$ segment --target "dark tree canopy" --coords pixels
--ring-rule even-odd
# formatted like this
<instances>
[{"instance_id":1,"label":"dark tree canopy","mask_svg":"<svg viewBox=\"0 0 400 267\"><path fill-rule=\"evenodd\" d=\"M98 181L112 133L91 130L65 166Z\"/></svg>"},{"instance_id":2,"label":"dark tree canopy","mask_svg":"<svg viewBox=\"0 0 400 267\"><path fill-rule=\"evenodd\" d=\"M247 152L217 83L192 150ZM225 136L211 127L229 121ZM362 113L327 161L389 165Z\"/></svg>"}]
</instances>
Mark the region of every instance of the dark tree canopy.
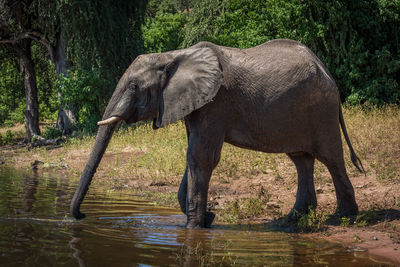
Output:
<instances>
[{"instance_id":1,"label":"dark tree canopy","mask_svg":"<svg viewBox=\"0 0 400 267\"><path fill-rule=\"evenodd\" d=\"M276 0L132 0L128 1L52 0L0 0L0 52L1 56L0 97L0 122L20 120L22 116L15 116L27 107L23 87L27 84L22 75L20 46L25 45L25 54L31 54L33 70L36 78L41 119L48 118L54 119L58 107L75 112L77 128L90 132L96 130L96 121L101 115L106 103L122 73L138 54L165 51L184 48L204 40L227 46L243 48L251 47L272 39L281 38L295 39L309 46L325 63L337 82L343 101L352 104L369 104L400 103L400 46L399 42L400 22L400 2L389 0L352 0L348 1Z\"/></svg>"}]
</instances>

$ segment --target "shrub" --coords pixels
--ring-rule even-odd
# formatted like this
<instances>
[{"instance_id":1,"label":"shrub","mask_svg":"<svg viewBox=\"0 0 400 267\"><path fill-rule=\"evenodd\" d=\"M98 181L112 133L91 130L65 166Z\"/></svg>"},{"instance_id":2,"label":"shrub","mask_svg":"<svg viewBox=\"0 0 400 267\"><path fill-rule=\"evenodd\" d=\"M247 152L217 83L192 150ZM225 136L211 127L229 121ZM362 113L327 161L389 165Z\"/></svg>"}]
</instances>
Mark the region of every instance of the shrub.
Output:
<instances>
[{"instance_id":1,"label":"shrub","mask_svg":"<svg viewBox=\"0 0 400 267\"><path fill-rule=\"evenodd\" d=\"M317 211L314 209L310 207L309 209L309 213L307 214L302 214L300 218L297 223L297 228L302 232L317 232L323 230L326 226L326 222L328 218L328 214L327 212Z\"/></svg>"},{"instance_id":2,"label":"shrub","mask_svg":"<svg viewBox=\"0 0 400 267\"><path fill-rule=\"evenodd\" d=\"M45 129L43 136L46 139L54 139L59 137L62 136L62 131L54 127L49 127L48 125Z\"/></svg>"},{"instance_id":3,"label":"shrub","mask_svg":"<svg viewBox=\"0 0 400 267\"><path fill-rule=\"evenodd\" d=\"M6 133L4 140L4 142L8 144L12 142L14 137L14 135L11 130L7 130Z\"/></svg>"},{"instance_id":4,"label":"shrub","mask_svg":"<svg viewBox=\"0 0 400 267\"><path fill-rule=\"evenodd\" d=\"M78 129L87 133L93 133L97 130L96 122L101 119L101 115L106 107L107 101L110 96L110 90L106 90L111 87L109 83L103 79L98 71L92 71L77 70L73 71L69 71L67 75L61 77L58 83L62 95L61 104L68 109L76 109L78 117L77 124Z\"/></svg>"},{"instance_id":5,"label":"shrub","mask_svg":"<svg viewBox=\"0 0 400 267\"><path fill-rule=\"evenodd\" d=\"M142 25L142 30L144 45L146 52L151 53L162 52L177 49L182 41L183 39L183 29L186 22L186 17L184 13L179 11L177 6L171 1L162 1L160 4L154 17L147 17L143 26Z\"/></svg>"}]
</instances>

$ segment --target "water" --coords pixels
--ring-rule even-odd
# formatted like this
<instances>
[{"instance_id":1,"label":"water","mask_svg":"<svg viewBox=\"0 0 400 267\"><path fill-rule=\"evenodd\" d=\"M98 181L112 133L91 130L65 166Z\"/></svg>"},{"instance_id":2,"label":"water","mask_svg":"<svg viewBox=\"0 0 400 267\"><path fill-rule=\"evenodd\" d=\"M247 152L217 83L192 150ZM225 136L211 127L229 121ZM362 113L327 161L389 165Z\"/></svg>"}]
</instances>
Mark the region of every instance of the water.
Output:
<instances>
[{"instance_id":1,"label":"water","mask_svg":"<svg viewBox=\"0 0 400 267\"><path fill-rule=\"evenodd\" d=\"M76 181L70 181L67 177L59 175L17 171L13 169L3 168L0 172L0 266L198 266L202 265L217 266L292 266L328 265L349 266L378 266L387 263L374 260L365 252L348 252L341 246L325 242L313 242L300 238L298 235L269 230L261 226L244 227L236 226L216 226L207 230L188 230L184 228L185 218L178 210L159 207L127 191L115 192L92 185L82 207L87 217L80 221L76 221L68 214L69 204L76 186Z\"/></svg>"}]
</instances>

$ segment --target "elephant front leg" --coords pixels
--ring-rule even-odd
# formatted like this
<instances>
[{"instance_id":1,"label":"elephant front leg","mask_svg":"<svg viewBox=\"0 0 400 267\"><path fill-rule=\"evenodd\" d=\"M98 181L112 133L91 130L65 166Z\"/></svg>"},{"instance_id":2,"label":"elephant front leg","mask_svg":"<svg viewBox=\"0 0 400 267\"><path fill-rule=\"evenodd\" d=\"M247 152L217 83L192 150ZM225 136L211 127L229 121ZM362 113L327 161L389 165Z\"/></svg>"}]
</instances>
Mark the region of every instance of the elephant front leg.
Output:
<instances>
[{"instance_id":1,"label":"elephant front leg","mask_svg":"<svg viewBox=\"0 0 400 267\"><path fill-rule=\"evenodd\" d=\"M187 214L187 205L188 207L187 195L188 167L186 167L185 173L183 177L179 188L178 195L178 200L180 205L181 211L185 214ZM207 211L206 210L204 221L204 227L206 228L210 228L213 221L215 217L215 214L211 212ZM207 207L207 202L206 205Z\"/></svg>"},{"instance_id":2,"label":"elephant front leg","mask_svg":"<svg viewBox=\"0 0 400 267\"><path fill-rule=\"evenodd\" d=\"M209 183L211 175L211 168L204 167L200 166L196 161L192 159L190 163L188 163L188 173L187 208L187 223L186 227L190 229L198 228L202 228L206 227L206 215L208 191Z\"/></svg>"},{"instance_id":3,"label":"elephant front leg","mask_svg":"<svg viewBox=\"0 0 400 267\"><path fill-rule=\"evenodd\" d=\"M212 172L219 162L223 141L222 135L219 139L217 134L212 137L214 138L206 138L203 136L198 137L195 135L191 134L187 156L187 199L186 203L187 225L188 229L210 227L215 215L211 212L207 212L207 202L209 183ZM185 176L184 178L181 185L184 185ZM182 199L184 194L182 192Z\"/></svg>"}]
</instances>

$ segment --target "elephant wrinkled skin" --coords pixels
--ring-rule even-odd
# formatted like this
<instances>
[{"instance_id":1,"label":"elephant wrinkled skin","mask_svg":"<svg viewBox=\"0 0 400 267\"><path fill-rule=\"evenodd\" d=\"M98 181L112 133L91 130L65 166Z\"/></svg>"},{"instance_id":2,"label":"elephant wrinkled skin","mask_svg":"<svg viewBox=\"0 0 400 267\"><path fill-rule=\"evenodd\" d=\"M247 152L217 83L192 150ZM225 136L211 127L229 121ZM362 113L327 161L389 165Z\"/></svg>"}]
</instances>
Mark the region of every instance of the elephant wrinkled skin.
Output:
<instances>
[{"instance_id":1,"label":"elephant wrinkled skin","mask_svg":"<svg viewBox=\"0 0 400 267\"><path fill-rule=\"evenodd\" d=\"M295 41L282 39L270 41L253 48L239 49L220 46L207 42L202 42L186 49L161 53L142 55L135 59L120 80L103 116L94 146L71 204L71 212L75 218L83 218L84 214L80 213L80 205L88 189L92 178L118 122L124 120L128 123L152 119L154 129L168 125L181 119L185 120L188 138L187 161L186 170L179 189L178 198L182 210L187 216L187 228L209 227L214 217L212 213L206 211L209 182L213 170L219 161L224 141L239 147L270 153L286 153L295 164L298 174L298 187L296 201L289 218L294 218L297 213L307 213L310 206L316 208L317 202L313 179L314 162L316 158L326 166L332 176L337 198L337 212L342 216L356 215L358 211L353 188L347 175L344 162L340 127L350 149L352 162L362 172L362 164L355 154L347 134L342 114L338 89L330 73L313 52L303 45Z\"/></svg>"}]
</instances>

